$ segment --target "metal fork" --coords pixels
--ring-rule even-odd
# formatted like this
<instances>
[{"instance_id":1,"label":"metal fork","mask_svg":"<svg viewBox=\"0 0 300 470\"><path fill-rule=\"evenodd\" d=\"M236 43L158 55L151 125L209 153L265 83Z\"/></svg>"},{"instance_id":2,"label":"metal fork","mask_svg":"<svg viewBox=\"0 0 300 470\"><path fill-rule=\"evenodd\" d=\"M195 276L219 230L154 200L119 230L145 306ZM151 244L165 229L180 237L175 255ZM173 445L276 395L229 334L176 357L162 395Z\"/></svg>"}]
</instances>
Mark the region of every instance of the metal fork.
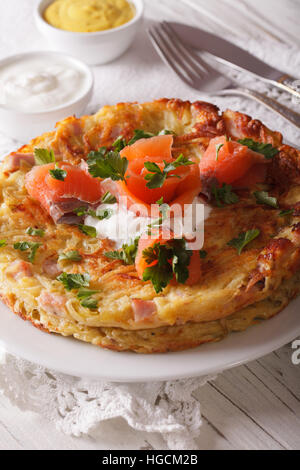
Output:
<instances>
[{"instance_id":1,"label":"metal fork","mask_svg":"<svg viewBox=\"0 0 300 470\"><path fill-rule=\"evenodd\" d=\"M162 22L148 29L148 34L153 45L156 50L165 63L173 70L179 78L191 87L197 90L213 95L225 96L228 95L241 95L255 100L280 115L298 128L300 128L300 115L277 101L266 96L249 88L241 87L230 78L215 69L201 57L184 45L171 27L167 22Z\"/></svg>"}]
</instances>

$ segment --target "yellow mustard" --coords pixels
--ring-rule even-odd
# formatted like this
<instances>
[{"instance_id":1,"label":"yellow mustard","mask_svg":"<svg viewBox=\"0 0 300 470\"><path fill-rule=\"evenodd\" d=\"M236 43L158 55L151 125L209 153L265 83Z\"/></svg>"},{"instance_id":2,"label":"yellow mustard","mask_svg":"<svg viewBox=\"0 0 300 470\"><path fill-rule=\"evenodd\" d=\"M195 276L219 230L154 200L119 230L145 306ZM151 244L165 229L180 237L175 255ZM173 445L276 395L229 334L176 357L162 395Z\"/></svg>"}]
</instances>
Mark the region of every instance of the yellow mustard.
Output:
<instances>
[{"instance_id":1,"label":"yellow mustard","mask_svg":"<svg viewBox=\"0 0 300 470\"><path fill-rule=\"evenodd\" d=\"M135 16L135 9L133 5L126 0L56 0L48 6L44 13L45 20L51 25L57 28L74 32L91 32L102 31L118 27L130 21Z\"/></svg>"}]
</instances>

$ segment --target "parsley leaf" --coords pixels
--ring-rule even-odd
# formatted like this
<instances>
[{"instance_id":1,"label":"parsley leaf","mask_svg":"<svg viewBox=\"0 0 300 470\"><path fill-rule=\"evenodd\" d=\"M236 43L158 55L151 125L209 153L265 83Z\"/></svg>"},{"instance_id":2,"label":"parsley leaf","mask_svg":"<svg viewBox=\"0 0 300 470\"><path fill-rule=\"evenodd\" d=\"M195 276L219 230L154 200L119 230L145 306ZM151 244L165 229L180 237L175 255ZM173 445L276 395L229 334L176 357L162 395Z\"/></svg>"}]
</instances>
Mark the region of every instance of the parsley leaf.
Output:
<instances>
[{"instance_id":1,"label":"parsley leaf","mask_svg":"<svg viewBox=\"0 0 300 470\"><path fill-rule=\"evenodd\" d=\"M101 220L108 219L113 215L113 211L110 209L103 209L99 208L95 211L91 209L87 209L86 207L80 207L76 209L75 208L74 213L80 217L86 215L88 215L94 218ZM80 230L84 233L88 235L90 233L86 233L87 227L91 227L90 226L84 225L80 225Z\"/></svg>"},{"instance_id":2,"label":"parsley leaf","mask_svg":"<svg viewBox=\"0 0 300 470\"><path fill-rule=\"evenodd\" d=\"M89 211L89 215L92 215L92 217L94 217L100 220L109 219L113 215L113 211L110 209L99 209L99 207L95 213L94 212L94 211ZM90 213L92 212L92 214Z\"/></svg>"},{"instance_id":3,"label":"parsley leaf","mask_svg":"<svg viewBox=\"0 0 300 470\"><path fill-rule=\"evenodd\" d=\"M200 253L200 257L201 259L205 259L207 257L208 253L204 250L200 250L199 253Z\"/></svg>"},{"instance_id":4,"label":"parsley leaf","mask_svg":"<svg viewBox=\"0 0 300 470\"><path fill-rule=\"evenodd\" d=\"M279 216L282 217L288 216L290 215L294 215L295 209L291 209L289 210L284 210L279 213Z\"/></svg>"},{"instance_id":5,"label":"parsley leaf","mask_svg":"<svg viewBox=\"0 0 300 470\"><path fill-rule=\"evenodd\" d=\"M250 231L240 233L238 237L228 242L228 245L233 247L236 248L240 256L245 247L252 241L257 238L260 234L260 230L258 229L254 229L252 230L248 230Z\"/></svg>"},{"instance_id":6,"label":"parsley leaf","mask_svg":"<svg viewBox=\"0 0 300 470\"><path fill-rule=\"evenodd\" d=\"M125 148L127 144L126 145L126 140L121 136L119 136L112 145L114 149L118 152L119 152Z\"/></svg>"},{"instance_id":7,"label":"parsley leaf","mask_svg":"<svg viewBox=\"0 0 300 470\"><path fill-rule=\"evenodd\" d=\"M108 258L115 260L119 260L123 261L126 265L132 265L135 263L135 259L137 254L139 238L141 237L137 237L133 242L132 244L123 244L122 249L118 251L107 252L103 254Z\"/></svg>"},{"instance_id":8,"label":"parsley leaf","mask_svg":"<svg viewBox=\"0 0 300 470\"><path fill-rule=\"evenodd\" d=\"M35 256L38 249L42 244L40 243L32 243L30 247L30 251L31 250L28 256L28 260L32 263L34 262Z\"/></svg>"},{"instance_id":9,"label":"parsley leaf","mask_svg":"<svg viewBox=\"0 0 300 470\"><path fill-rule=\"evenodd\" d=\"M35 161L36 165L42 165L50 163L55 162L55 157L54 153L52 149L49 151L48 149L40 148L36 148L34 149L34 153Z\"/></svg>"},{"instance_id":10,"label":"parsley leaf","mask_svg":"<svg viewBox=\"0 0 300 470\"><path fill-rule=\"evenodd\" d=\"M63 253L60 254L58 260L61 261L65 260L72 261L80 261L83 259L77 250L73 250L71 251L70 251Z\"/></svg>"},{"instance_id":11,"label":"parsley leaf","mask_svg":"<svg viewBox=\"0 0 300 470\"><path fill-rule=\"evenodd\" d=\"M7 244L8 243L4 240L0 240L0 248L5 247Z\"/></svg>"},{"instance_id":12,"label":"parsley leaf","mask_svg":"<svg viewBox=\"0 0 300 470\"><path fill-rule=\"evenodd\" d=\"M239 202L239 197L232 190L232 186L224 183L222 187L220 188L219 188L215 185L212 186L212 190L211 191L216 201L217 206L219 207L223 207L223 203L228 205L235 204Z\"/></svg>"},{"instance_id":13,"label":"parsley leaf","mask_svg":"<svg viewBox=\"0 0 300 470\"><path fill-rule=\"evenodd\" d=\"M85 273L86 274L69 274L65 272L61 273L56 279L61 282L64 286L66 290L70 291L74 289L77 289L81 287L87 287L89 286L90 278L89 274Z\"/></svg>"},{"instance_id":14,"label":"parsley leaf","mask_svg":"<svg viewBox=\"0 0 300 470\"><path fill-rule=\"evenodd\" d=\"M220 145L216 145L216 161L218 161L219 154L220 150L224 145L225 144L218 144Z\"/></svg>"},{"instance_id":15,"label":"parsley leaf","mask_svg":"<svg viewBox=\"0 0 300 470\"><path fill-rule=\"evenodd\" d=\"M162 245L159 243L155 243L153 246L143 251L143 256L149 265L156 261L158 262L152 266L146 268L143 274L143 281L151 281L156 293L160 293L169 283L172 279L174 274L173 271L172 266L169 261L172 256L172 252L166 245Z\"/></svg>"},{"instance_id":16,"label":"parsley leaf","mask_svg":"<svg viewBox=\"0 0 300 470\"><path fill-rule=\"evenodd\" d=\"M43 237L45 233L45 231L41 229L37 229L30 227L27 228L25 233L30 235L32 236L36 236Z\"/></svg>"},{"instance_id":17,"label":"parsley leaf","mask_svg":"<svg viewBox=\"0 0 300 470\"><path fill-rule=\"evenodd\" d=\"M92 238L96 238L97 236L97 232L95 227L90 226L82 224L80 224L77 226L80 231L86 235L91 237Z\"/></svg>"},{"instance_id":18,"label":"parsley leaf","mask_svg":"<svg viewBox=\"0 0 300 470\"><path fill-rule=\"evenodd\" d=\"M167 178L175 177L180 178L180 176L176 175L169 175L169 173L179 167L192 165L195 163L189 160L181 154L177 159L172 162L168 163L164 161L164 168L162 171L156 163L148 161L144 163L145 168L151 173L146 174L145 178L148 182L146 186L150 189L161 188L165 182Z\"/></svg>"},{"instance_id":19,"label":"parsley leaf","mask_svg":"<svg viewBox=\"0 0 300 470\"><path fill-rule=\"evenodd\" d=\"M117 181L121 180L126 182L125 176L128 166L128 161L124 156L122 159L118 151L107 151L106 147L102 147L99 151L93 151L89 153L87 163L89 168L89 172L93 177L108 178L112 179L113 181Z\"/></svg>"},{"instance_id":20,"label":"parsley leaf","mask_svg":"<svg viewBox=\"0 0 300 470\"><path fill-rule=\"evenodd\" d=\"M41 243L23 242L18 242L13 245L14 249L18 250L22 252L29 251L28 256L28 260L32 263L34 262L35 256L38 249L42 244Z\"/></svg>"},{"instance_id":21,"label":"parsley leaf","mask_svg":"<svg viewBox=\"0 0 300 470\"><path fill-rule=\"evenodd\" d=\"M101 203L106 204L113 204L117 202L117 200L115 196L108 191L102 196Z\"/></svg>"},{"instance_id":22,"label":"parsley leaf","mask_svg":"<svg viewBox=\"0 0 300 470\"><path fill-rule=\"evenodd\" d=\"M97 309L98 305L98 300L94 299L91 297L85 297L80 303L80 305L86 308L88 308L92 310Z\"/></svg>"},{"instance_id":23,"label":"parsley leaf","mask_svg":"<svg viewBox=\"0 0 300 470\"><path fill-rule=\"evenodd\" d=\"M192 251L186 248L186 241L183 239L176 239L172 241L173 257L172 266L176 279L176 281L182 284L186 282L189 277L189 273L188 266L189 266L191 257L193 253Z\"/></svg>"},{"instance_id":24,"label":"parsley leaf","mask_svg":"<svg viewBox=\"0 0 300 470\"><path fill-rule=\"evenodd\" d=\"M253 193L255 197L258 204L261 204L268 205L274 208L278 208L278 202L276 198L274 197L269 196L268 192L262 191L257 191Z\"/></svg>"},{"instance_id":25,"label":"parsley leaf","mask_svg":"<svg viewBox=\"0 0 300 470\"><path fill-rule=\"evenodd\" d=\"M49 172L52 177L53 178L60 181L64 181L67 176L67 171L64 170L59 168L56 163L55 169L51 170L49 170Z\"/></svg>"},{"instance_id":26,"label":"parsley leaf","mask_svg":"<svg viewBox=\"0 0 300 470\"><path fill-rule=\"evenodd\" d=\"M179 240L175 239L165 244L156 243L143 251L143 257L148 265L155 264L146 268L143 275L143 281L151 281L156 293L160 293L169 283L175 275L177 282L184 284L189 276L189 272L188 268L192 254L192 251L186 248L186 241L183 239Z\"/></svg>"},{"instance_id":27,"label":"parsley leaf","mask_svg":"<svg viewBox=\"0 0 300 470\"><path fill-rule=\"evenodd\" d=\"M238 140L239 143L258 153L260 153L265 156L266 159L271 159L275 157L279 152L279 150L271 145L272 144L267 144L259 142L257 142L251 139L245 138L247 139Z\"/></svg>"},{"instance_id":28,"label":"parsley leaf","mask_svg":"<svg viewBox=\"0 0 300 470\"><path fill-rule=\"evenodd\" d=\"M80 217L88 214L88 209L84 206L80 206L82 207L75 208L73 211L74 213Z\"/></svg>"},{"instance_id":29,"label":"parsley leaf","mask_svg":"<svg viewBox=\"0 0 300 470\"><path fill-rule=\"evenodd\" d=\"M81 287L78 292L77 295L78 298L83 299L89 297L90 297L94 294L98 293L100 291L94 290L92 290L87 288Z\"/></svg>"},{"instance_id":30,"label":"parsley leaf","mask_svg":"<svg viewBox=\"0 0 300 470\"><path fill-rule=\"evenodd\" d=\"M18 242L13 245L14 249L24 252L22 251L25 251L29 250L30 247L29 242Z\"/></svg>"},{"instance_id":31,"label":"parsley leaf","mask_svg":"<svg viewBox=\"0 0 300 470\"><path fill-rule=\"evenodd\" d=\"M129 141L127 145L132 145L137 141L141 139L146 139L151 138L155 136L155 134L143 131L144 130L137 129L135 130L134 131L134 137Z\"/></svg>"}]
</instances>

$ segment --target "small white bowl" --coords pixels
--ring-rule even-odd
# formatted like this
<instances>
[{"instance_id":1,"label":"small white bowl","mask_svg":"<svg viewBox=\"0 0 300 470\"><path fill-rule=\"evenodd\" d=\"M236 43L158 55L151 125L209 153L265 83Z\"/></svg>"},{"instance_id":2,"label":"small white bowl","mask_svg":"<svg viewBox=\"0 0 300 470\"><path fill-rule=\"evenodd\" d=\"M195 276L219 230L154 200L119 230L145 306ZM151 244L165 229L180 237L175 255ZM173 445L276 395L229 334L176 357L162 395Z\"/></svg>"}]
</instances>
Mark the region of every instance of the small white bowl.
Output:
<instances>
[{"instance_id":1,"label":"small white bowl","mask_svg":"<svg viewBox=\"0 0 300 470\"><path fill-rule=\"evenodd\" d=\"M142 20L144 7L142 0L128 0L134 5L136 12L134 18L130 21L116 28L97 32L71 32L56 28L47 23L43 16L45 9L55 0L41 0L38 5L35 11L35 18L37 26L40 31L48 40L54 49L66 52L84 61L90 65L98 65L110 62L122 55L129 47L132 43L136 34L138 27Z\"/></svg>"},{"instance_id":2,"label":"small white bowl","mask_svg":"<svg viewBox=\"0 0 300 470\"><path fill-rule=\"evenodd\" d=\"M6 65L27 57L29 59L43 56L49 58L51 57L58 58L65 63L73 64L77 68L85 75L86 83L81 94L74 99L61 105L55 106L46 111L23 111L6 105L0 104L0 131L16 140L23 142L27 142L45 132L51 131L57 122L71 115L80 116L83 112L91 98L92 94L94 81L92 72L86 64L73 57L60 53L48 51L39 51L37 52L32 52L15 55L0 60L0 69Z\"/></svg>"}]
</instances>

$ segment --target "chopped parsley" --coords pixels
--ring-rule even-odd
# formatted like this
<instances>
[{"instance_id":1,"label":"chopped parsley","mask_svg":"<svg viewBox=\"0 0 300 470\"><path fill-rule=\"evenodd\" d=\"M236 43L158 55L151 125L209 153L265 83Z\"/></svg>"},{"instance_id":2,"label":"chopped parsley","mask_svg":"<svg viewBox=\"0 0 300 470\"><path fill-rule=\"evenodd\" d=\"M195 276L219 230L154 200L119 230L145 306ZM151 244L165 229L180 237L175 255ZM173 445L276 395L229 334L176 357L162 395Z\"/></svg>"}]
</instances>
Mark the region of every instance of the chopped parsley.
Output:
<instances>
[{"instance_id":1,"label":"chopped parsley","mask_svg":"<svg viewBox=\"0 0 300 470\"><path fill-rule=\"evenodd\" d=\"M118 152L119 152L125 148L127 144L126 145L126 140L121 136L119 136L112 145L114 149Z\"/></svg>"},{"instance_id":2,"label":"chopped parsley","mask_svg":"<svg viewBox=\"0 0 300 470\"><path fill-rule=\"evenodd\" d=\"M228 245L237 249L239 255L242 255L241 254L243 250L246 246L260 235L260 230L258 229L254 229L252 230L248 230L250 231L240 233L238 237L228 242Z\"/></svg>"},{"instance_id":3,"label":"chopped parsley","mask_svg":"<svg viewBox=\"0 0 300 470\"><path fill-rule=\"evenodd\" d=\"M86 235L91 237L92 238L96 238L97 234L96 228L94 227L82 224L80 224L77 226L80 231Z\"/></svg>"},{"instance_id":4,"label":"chopped parsley","mask_svg":"<svg viewBox=\"0 0 300 470\"><path fill-rule=\"evenodd\" d=\"M225 144L218 144L220 145L216 145L216 161L218 161L219 153L221 149L224 145Z\"/></svg>"},{"instance_id":5,"label":"chopped parsley","mask_svg":"<svg viewBox=\"0 0 300 470\"><path fill-rule=\"evenodd\" d=\"M58 167L57 163L55 166L55 169L51 170L49 170L49 172L52 178L53 178L60 181L64 181L67 176L67 171L64 170Z\"/></svg>"},{"instance_id":6,"label":"chopped parsley","mask_svg":"<svg viewBox=\"0 0 300 470\"><path fill-rule=\"evenodd\" d=\"M85 273L86 274L69 274L65 272L61 273L56 279L61 282L64 286L66 290L70 291L74 289L78 289L81 287L89 287L90 278L89 274Z\"/></svg>"},{"instance_id":7,"label":"chopped parsley","mask_svg":"<svg viewBox=\"0 0 300 470\"><path fill-rule=\"evenodd\" d=\"M46 232L42 229L37 229L30 227L27 228L25 233L32 236L36 236L43 237L45 233Z\"/></svg>"},{"instance_id":8,"label":"chopped parsley","mask_svg":"<svg viewBox=\"0 0 300 470\"><path fill-rule=\"evenodd\" d=\"M34 262L35 256L38 249L41 245L41 243L23 242L18 242L13 245L14 249L18 250L22 252L29 251L28 256L28 260L32 263Z\"/></svg>"},{"instance_id":9,"label":"chopped parsley","mask_svg":"<svg viewBox=\"0 0 300 470\"><path fill-rule=\"evenodd\" d=\"M102 196L101 203L106 204L113 204L117 202L117 200L115 196L108 191Z\"/></svg>"},{"instance_id":10,"label":"chopped parsley","mask_svg":"<svg viewBox=\"0 0 300 470\"><path fill-rule=\"evenodd\" d=\"M73 211L76 215L80 217L88 214L88 209L84 206L80 206L82 207L79 207L73 210Z\"/></svg>"},{"instance_id":11,"label":"chopped parsley","mask_svg":"<svg viewBox=\"0 0 300 470\"><path fill-rule=\"evenodd\" d=\"M255 197L258 204L261 204L270 206L277 209L278 207L278 202L276 198L271 196L269 196L268 192L262 191L257 191L253 193Z\"/></svg>"},{"instance_id":12,"label":"chopped parsley","mask_svg":"<svg viewBox=\"0 0 300 470\"><path fill-rule=\"evenodd\" d=\"M84 307L92 310L97 309L98 305L98 300L91 297L85 297L80 303L80 305Z\"/></svg>"},{"instance_id":13,"label":"chopped parsley","mask_svg":"<svg viewBox=\"0 0 300 470\"><path fill-rule=\"evenodd\" d=\"M231 204L235 204L239 202L239 198L236 193L235 194L232 190L232 186L224 183L222 187L220 188L219 188L215 185L212 186L211 192L215 199L218 207L223 207L224 204L231 205Z\"/></svg>"},{"instance_id":14,"label":"chopped parsley","mask_svg":"<svg viewBox=\"0 0 300 470\"><path fill-rule=\"evenodd\" d=\"M55 157L54 153L52 149L50 150L42 148L35 148L34 151L34 156L36 165L42 165L50 163L55 162Z\"/></svg>"},{"instance_id":15,"label":"chopped parsley","mask_svg":"<svg viewBox=\"0 0 300 470\"><path fill-rule=\"evenodd\" d=\"M289 210L284 210L279 213L280 218L281 217L284 217L292 215L294 215L295 209L291 209Z\"/></svg>"},{"instance_id":16,"label":"chopped parsley","mask_svg":"<svg viewBox=\"0 0 300 470\"><path fill-rule=\"evenodd\" d=\"M94 218L101 220L108 219L113 215L113 211L110 209L103 209L99 208L95 211L91 209L89 209L85 207L80 207L76 209L75 208L74 213L80 217L84 215L88 215ZM81 225L79 226L84 227L89 227L91 226ZM89 233L83 232L87 234ZM83 231L82 228L81 231Z\"/></svg>"},{"instance_id":17,"label":"chopped parsley","mask_svg":"<svg viewBox=\"0 0 300 470\"><path fill-rule=\"evenodd\" d=\"M100 209L98 208L96 212L93 211L89 211L89 215L92 215L92 217L96 218L99 220L109 219L113 215L113 211L110 209Z\"/></svg>"},{"instance_id":18,"label":"chopped parsley","mask_svg":"<svg viewBox=\"0 0 300 470\"><path fill-rule=\"evenodd\" d=\"M0 240L0 248L5 247L7 244L6 240Z\"/></svg>"},{"instance_id":19,"label":"chopped parsley","mask_svg":"<svg viewBox=\"0 0 300 470\"><path fill-rule=\"evenodd\" d=\"M128 161L124 156L123 159L117 151L107 151L107 147L102 147L97 151L93 151L89 153L87 161L89 172L93 177L108 178L112 179L113 181L117 181L121 180L126 182L125 176L128 166Z\"/></svg>"},{"instance_id":20,"label":"chopped parsley","mask_svg":"<svg viewBox=\"0 0 300 470\"><path fill-rule=\"evenodd\" d=\"M143 281L151 281L156 293L160 293L170 282L175 275L175 277L178 283L184 284L187 280L189 276L189 272L188 268L192 254L192 251L186 249L186 242L183 238L179 240L175 239L165 244L156 243L143 251L143 257L148 265L154 264L146 268L143 275Z\"/></svg>"},{"instance_id":21,"label":"chopped parsley","mask_svg":"<svg viewBox=\"0 0 300 470\"><path fill-rule=\"evenodd\" d=\"M114 260L118 260L122 261L127 265L132 265L135 263L135 259L137 254L139 238L141 237L137 237L133 242L132 244L123 244L122 249L118 251L107 252L103 254L107 257Z\"/></svg>"},{"instance_id":22,"label":"chopped parsley","mask_svg":"<svg viewBox=\"0 0 300 470\"><path fill-rule=\"evenodd\" d=\"M92 290L87 288L81 287L78 292L77 295L77 296L79 299L83 299L89 297L99 292L96 290Z\"/></svg>"},{"instance_id":23,"label":"chopped parsley","mask_svg":"<svg viewBox=\"0 0 300 470\"><path fill-rule=\"evenodd\" d=\"M73 250L71 251L70 251L63 253L60 254L58 260L61 261L65 260L70 261L80 261L82 260L82 256L80 254L77 250Z\"/></svg>"},{"instance_id":24,"label":"chopped parsley","mask_svg":"<svg viewBox=\"0 0 300 470\"><path fill-rule=\"evenodd\" d=\"M172 162L168 163L164 161L164 168L162 171L156 163L149 161L144 163L145 168L151 173L146 174L145 178L148 182L146 186L150 189L161 188L165 182L167 178L175 177L180 178L180 176L176 175L169 175L170 172L173 171L179 167L192 165L195 163L188 159L181 154L177 159Z\"/></svg>"},{"instance_id":25,"label":"chopped parsley","mask_svg":"<svg viewBox=\"0 0 300 470\"><path fill-rule=\"evenodd\" d=\"M98 301L91 296L99 291L88 289L90 281L90 277L88 273L82 274L69 274L64 272L56 278L59 281L64 285L65 289L69 291L78 289L77 296L80 300L80 305L86 308L93 310L98 307Z\"/></svg>"},{"instance_id":26,"label":"chopped parsley","mask_svg":"<svg viewBox=\"0 0 300 470\"><path fill-rule=\"evenodd\" d=\"M155 134L143 131L144 130L137 129L135 130L134 131L134 137L129 141L127 145L129 146L132 145L137 141L141 139L146 139L151 138L155 136Z\"/></svg>"},{"instance_id":27,"label":"chopped parsley","mask_svg":"<svg viewBox=\"0 0 300 470\"><path fill-rule=\"evenodd\" d=\"M205 259L207 257L208 253L204 250L200 250L199 253L200 253L200 257L201 259Z\"/></svg>"},{"instance_id":28,"label":"chopped parsley","mask_svg":"<svg viewBox=\"0 0 300 470\"><path fill-rule=\"evenodd\" d=\"M271 159L275 157L279 152L279 150L270 144L263 143L254 141L254 140L246 138L247 139L238 140L239 143L245 146L246 146L250 149L265 156L266 159Z\"/></svg>"}]
</instances>

